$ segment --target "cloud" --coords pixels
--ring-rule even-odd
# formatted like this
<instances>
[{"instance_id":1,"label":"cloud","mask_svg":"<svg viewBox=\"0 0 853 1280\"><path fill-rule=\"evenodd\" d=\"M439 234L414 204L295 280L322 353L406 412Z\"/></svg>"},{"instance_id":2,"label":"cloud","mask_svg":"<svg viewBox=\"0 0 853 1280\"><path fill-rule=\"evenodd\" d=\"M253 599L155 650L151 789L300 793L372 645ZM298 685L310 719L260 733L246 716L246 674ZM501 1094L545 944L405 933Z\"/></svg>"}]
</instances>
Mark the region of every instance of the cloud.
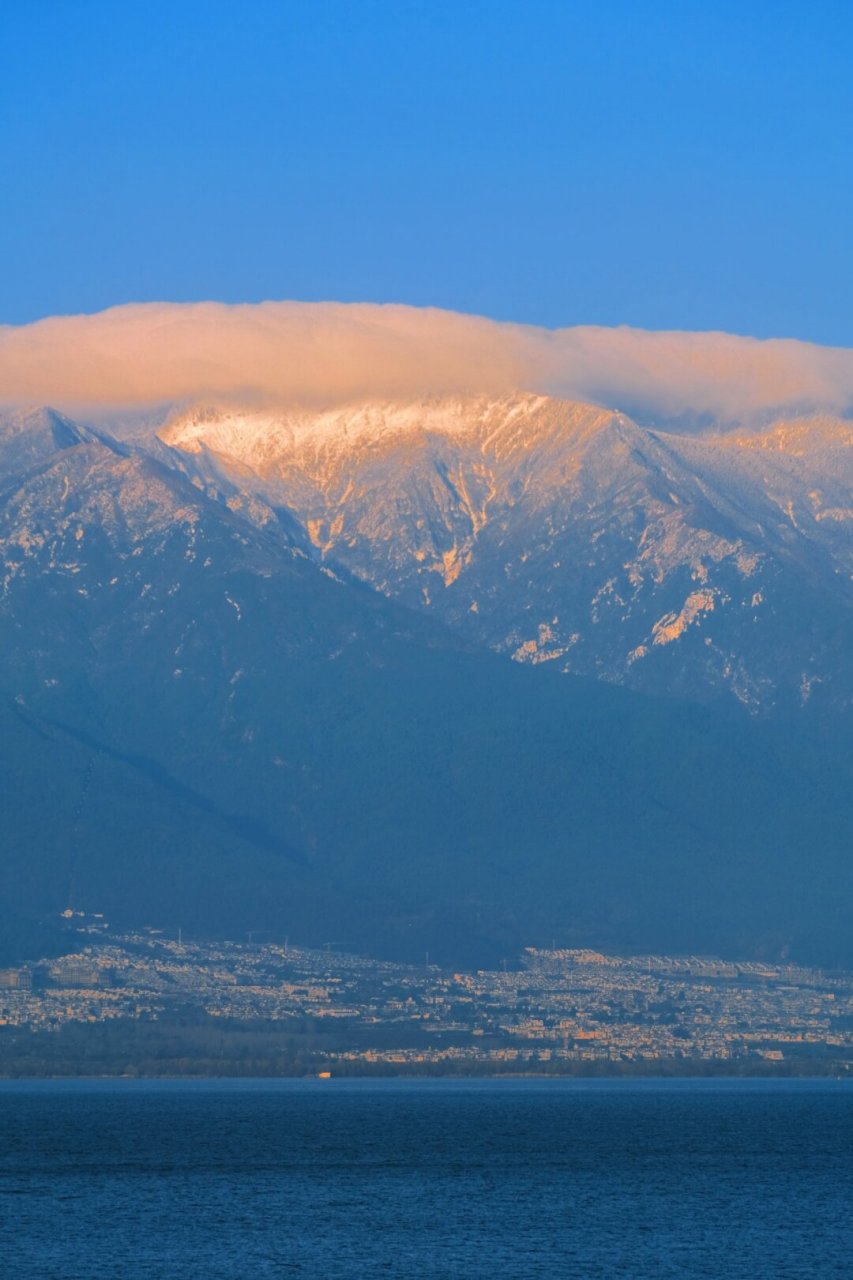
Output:
<instances>
[{"instance_id":1,"label":"cloud","mask_svg":"<svg viewBox=\"0 0 853 1280\"><path fill-rule=\"evenodd\" d=\"M447 393L503 393L520 388L591 401L650 418L743 421L771 413L819 410L847 413L853 404L853 351L786 340L758 340L717 333L651 332L627 328L577 327L553 331L438 310L393 305L273 302L230 306L216 303L127 305L93 315L49 318L29 325L0 327L0 402L51 404L67 411L192 401L200 399L332 403L371 396L395 399Z\"/></svg>"},{"instance_id":2,"label":"cloud","mask_svg":"<svg viewBox=\"0 0 853 1280\"><path fill-rule=\"evenodd\" d=\"M846 414L853 405L853 350L823 347L788 339L761 340L722 333L654 332L628 328L577 327L548 334L552 347L548 370L552 391L659 419L706 418L721 422L750 420L781 412L797 413L820 410Z\"/></svg>"}]
</instances>

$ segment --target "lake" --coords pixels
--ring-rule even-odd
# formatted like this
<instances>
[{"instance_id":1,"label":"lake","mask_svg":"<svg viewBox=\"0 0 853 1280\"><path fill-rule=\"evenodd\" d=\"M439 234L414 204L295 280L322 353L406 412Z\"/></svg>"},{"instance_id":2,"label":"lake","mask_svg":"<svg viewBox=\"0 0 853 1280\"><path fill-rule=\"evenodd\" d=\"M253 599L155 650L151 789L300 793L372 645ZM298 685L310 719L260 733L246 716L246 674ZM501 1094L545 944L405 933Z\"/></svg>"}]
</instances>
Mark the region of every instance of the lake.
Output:
<instances>
[{"instance_id":1,"label":"lake","mask_svg":"<svg viewBox=\"0 0 853 1280\"><path fill-rule=\"evenodd\" d=\"M853 1083L845 1081L371 1081L136 1081L0 1082L0 1202L5 1280L250 1280L256 1277L446 1277L693 1279L850 1276L853 1256Z\"/></svg>"}]
</instances>

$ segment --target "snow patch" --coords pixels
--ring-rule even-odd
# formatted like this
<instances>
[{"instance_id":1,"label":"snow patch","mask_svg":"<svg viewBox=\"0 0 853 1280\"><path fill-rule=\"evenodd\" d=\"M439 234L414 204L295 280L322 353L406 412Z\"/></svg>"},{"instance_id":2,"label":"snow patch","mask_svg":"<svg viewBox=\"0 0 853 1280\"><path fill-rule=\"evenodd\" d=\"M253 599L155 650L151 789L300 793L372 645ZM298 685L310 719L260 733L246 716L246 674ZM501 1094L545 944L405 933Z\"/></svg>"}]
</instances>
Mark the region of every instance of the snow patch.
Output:
<instances>
[{"instance_id":1,"label":"snow patch","mask_svg":"<svg viewBox=\"0 0 853 1280\"><path fill-rule=\"evenodd\" d=\"M702 615L713 611L715 607L715 592L711 590L704 590L691 593L678 613L667 613L655 623L652 629L653 645L667 645L678 639L692 624L701 619Z\"/></svg>"}]
</instances>

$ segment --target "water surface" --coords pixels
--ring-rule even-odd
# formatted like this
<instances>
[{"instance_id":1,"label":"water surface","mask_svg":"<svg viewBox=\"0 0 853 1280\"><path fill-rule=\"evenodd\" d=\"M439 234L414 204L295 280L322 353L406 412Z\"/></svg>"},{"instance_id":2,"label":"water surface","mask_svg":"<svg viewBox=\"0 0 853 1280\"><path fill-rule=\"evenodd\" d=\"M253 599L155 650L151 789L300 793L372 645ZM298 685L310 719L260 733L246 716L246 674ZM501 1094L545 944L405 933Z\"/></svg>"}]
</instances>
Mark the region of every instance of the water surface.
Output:
<instances>
[{"instance_id":1,"label":"water surface","mask_svg":"<svg viewBox=\"0 0 853 1280\"><path fill-rule=\"evenodd\" d=\"M551 1081L350 1083L330 1082L0 1082L0 1210L6 1280L252 1280L256 1277L499 1277L627 1277L637 1280L850 1276L853 1253L853 1086L845 1082L621 1082Z\"/></svg>"}]
</instances>

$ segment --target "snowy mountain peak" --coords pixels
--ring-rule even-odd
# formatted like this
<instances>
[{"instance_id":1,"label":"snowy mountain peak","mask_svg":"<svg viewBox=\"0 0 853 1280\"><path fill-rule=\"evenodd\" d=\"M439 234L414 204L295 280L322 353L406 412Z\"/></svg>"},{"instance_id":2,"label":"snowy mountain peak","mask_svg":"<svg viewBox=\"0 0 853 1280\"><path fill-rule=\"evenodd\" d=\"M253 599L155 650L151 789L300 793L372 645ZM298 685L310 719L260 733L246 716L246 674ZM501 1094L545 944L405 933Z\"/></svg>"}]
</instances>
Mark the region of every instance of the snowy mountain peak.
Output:
<instances>
[{"instance_id":1,"label":"snowy mountain peak","mask_svg":"<svg viewBox=\"0 0 853 1280\"><path fill-rule=\"evenodd\" d=\"M90 438L89 432L52 408L41 407L11 410L0 413L0 472L12 473L25 470L39 464L59 451L65 450Z\"/></svg>"},{"instance_id":2,"label":"snowy mountain peak","mask_svg":"<svg viewBox=\"0 0 853 1280\"><path fill-rule=\"evenodd\" d=\"M398 445L426 435L475 442L484 450L495 452L508 447L528 447L543 436L570 439L599 429L615 418L611 411L530 394L520 394L510 397L444 397L409 403L368 401L324 410L296 409L276 411L201 407L177 415L158 433L166 443L189 452L208 450L262 473L288 458L306 459Z\"/></svg>"}]
</instances>

